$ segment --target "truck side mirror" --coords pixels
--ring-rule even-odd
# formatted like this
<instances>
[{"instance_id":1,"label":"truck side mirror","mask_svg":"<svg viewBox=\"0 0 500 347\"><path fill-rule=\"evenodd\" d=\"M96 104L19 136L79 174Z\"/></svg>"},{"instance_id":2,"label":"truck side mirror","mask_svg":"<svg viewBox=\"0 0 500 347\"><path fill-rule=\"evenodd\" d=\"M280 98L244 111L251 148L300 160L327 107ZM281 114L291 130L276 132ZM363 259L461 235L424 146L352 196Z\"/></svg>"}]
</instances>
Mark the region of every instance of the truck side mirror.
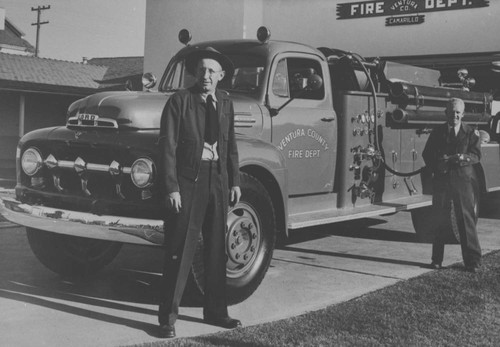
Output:
<instances>
[{"instance_id":1,"label":"truck side mirror","mask_svg":"<svg viewBox=\"0 0 500 347\"><path fill-rule=\"evenodd\" d=\"M145 73L144 73L142 77L142 81L143 87L149 91L151 91L150 89L154 87L156 85L157 79L155 75L149 72Z\"/></svg>"}]
</instances>

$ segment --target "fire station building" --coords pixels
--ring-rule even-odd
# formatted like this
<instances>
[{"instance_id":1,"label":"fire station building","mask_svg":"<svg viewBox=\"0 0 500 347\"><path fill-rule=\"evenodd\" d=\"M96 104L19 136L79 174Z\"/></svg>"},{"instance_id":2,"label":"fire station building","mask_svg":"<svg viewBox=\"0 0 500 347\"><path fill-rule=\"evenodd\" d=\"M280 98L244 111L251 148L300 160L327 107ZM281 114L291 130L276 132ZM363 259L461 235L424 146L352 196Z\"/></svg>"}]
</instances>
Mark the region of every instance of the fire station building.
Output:
<instances>
[{"instance_id":1,"label":"fire station building","mask_svg":"<svg viewBox=\"0 0 500 347\"><path fill-rule=\"evenodd\" d=\"M205 1L191 0L175 1L147 0L146 11L146 30L144 71L149 71L160 77L168 61L182 46L178 39L178 31L186 27L193 36L192 43L208 40L248 38L254 39L258 28L263 25L271 30L271 39L301 42L314 47L329 47L354 52L366 57L379 57L402 62L441 70L443 82L450 83L459 82L456 71L460 68L467 68L470 76L477 80L475 90L496 92L500 87L500 41L497 36L500 31L500 1L474 0L388 0L384 1L362 0L316 0L312 1L296 0L215 0Z\"/></svg>"}]
</instances>

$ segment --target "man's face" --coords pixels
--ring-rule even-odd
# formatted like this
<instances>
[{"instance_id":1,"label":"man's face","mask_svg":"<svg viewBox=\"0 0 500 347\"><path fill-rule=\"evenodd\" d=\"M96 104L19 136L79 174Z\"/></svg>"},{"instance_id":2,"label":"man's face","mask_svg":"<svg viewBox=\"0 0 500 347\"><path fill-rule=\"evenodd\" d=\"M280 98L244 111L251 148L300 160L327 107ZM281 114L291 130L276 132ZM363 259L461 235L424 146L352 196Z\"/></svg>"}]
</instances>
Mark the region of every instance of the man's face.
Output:
<instances>
[{"instance_id":1,"label":"man's face","mask_svg":"<svg viewBox=\"0 0 500 347\"><path fill-rule=\"evenodd\" d=\"M448 120L448 124L451 126L456 126L460 124L463 117L464 109L464 105L460 103L453 103L448 105L446 111L446 115Z\"/></svg>"},{"instance_id":2,"label":"man's face","mask_svg":"<svg viewBox=\"0 0 500 347\"><path fill-rule=\"evenodd\" d=\"M204 93L213 93L215 90L219 81L221 81L224 77L225 73L222 69L221 65L215 60L211 59L201 59L198 63L196 73L196 77L197 83Z\"/></svg>"}]
</instances>

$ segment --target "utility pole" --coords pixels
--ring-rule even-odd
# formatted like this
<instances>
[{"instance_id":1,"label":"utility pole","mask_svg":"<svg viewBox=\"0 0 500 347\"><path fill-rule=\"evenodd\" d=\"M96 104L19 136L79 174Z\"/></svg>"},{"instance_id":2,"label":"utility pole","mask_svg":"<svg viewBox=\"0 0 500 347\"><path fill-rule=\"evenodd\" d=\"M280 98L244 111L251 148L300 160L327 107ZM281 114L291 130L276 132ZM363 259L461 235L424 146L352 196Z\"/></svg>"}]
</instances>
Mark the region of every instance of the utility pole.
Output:
<instances>
[{"instance_id":1,"label":"utility pole","mask_svg":"<svg viewBox=\"0 0 500 347\"><path fill-rule=\"evenodd\" d=\"M35 56L38 57L39 49L39 42L40 26L44 24L48 24L50 22L48 21L41 22L40 19L41 15L41 11L44 10L50 9L50 5L46 6L39 6L36 8L32 7L31 10L33 11L37 11L37 22L31 24L37 26L36 41Z\"/></svg>"}]
</instances>

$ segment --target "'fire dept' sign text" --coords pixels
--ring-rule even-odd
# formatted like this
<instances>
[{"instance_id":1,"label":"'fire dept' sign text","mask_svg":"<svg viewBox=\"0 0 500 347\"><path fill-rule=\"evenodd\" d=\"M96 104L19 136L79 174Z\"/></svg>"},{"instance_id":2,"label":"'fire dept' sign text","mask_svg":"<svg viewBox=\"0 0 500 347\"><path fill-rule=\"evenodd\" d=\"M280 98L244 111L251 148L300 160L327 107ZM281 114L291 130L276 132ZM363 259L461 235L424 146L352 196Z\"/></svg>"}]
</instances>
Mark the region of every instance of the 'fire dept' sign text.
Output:
<instances>
[{"instance_id":1,"label":"'fire dept' sign text","mask_svg":"<svg viewBox=\"0 0 500 347\"><path fill-rule=\"evenodd\" d=\"M390 16L428 12L465 9L485 7L489 6L489 0L393 0L389 1L367 1L337 4L337 19L348 19L381 16Z\"/></svg>"}]
</instances>

